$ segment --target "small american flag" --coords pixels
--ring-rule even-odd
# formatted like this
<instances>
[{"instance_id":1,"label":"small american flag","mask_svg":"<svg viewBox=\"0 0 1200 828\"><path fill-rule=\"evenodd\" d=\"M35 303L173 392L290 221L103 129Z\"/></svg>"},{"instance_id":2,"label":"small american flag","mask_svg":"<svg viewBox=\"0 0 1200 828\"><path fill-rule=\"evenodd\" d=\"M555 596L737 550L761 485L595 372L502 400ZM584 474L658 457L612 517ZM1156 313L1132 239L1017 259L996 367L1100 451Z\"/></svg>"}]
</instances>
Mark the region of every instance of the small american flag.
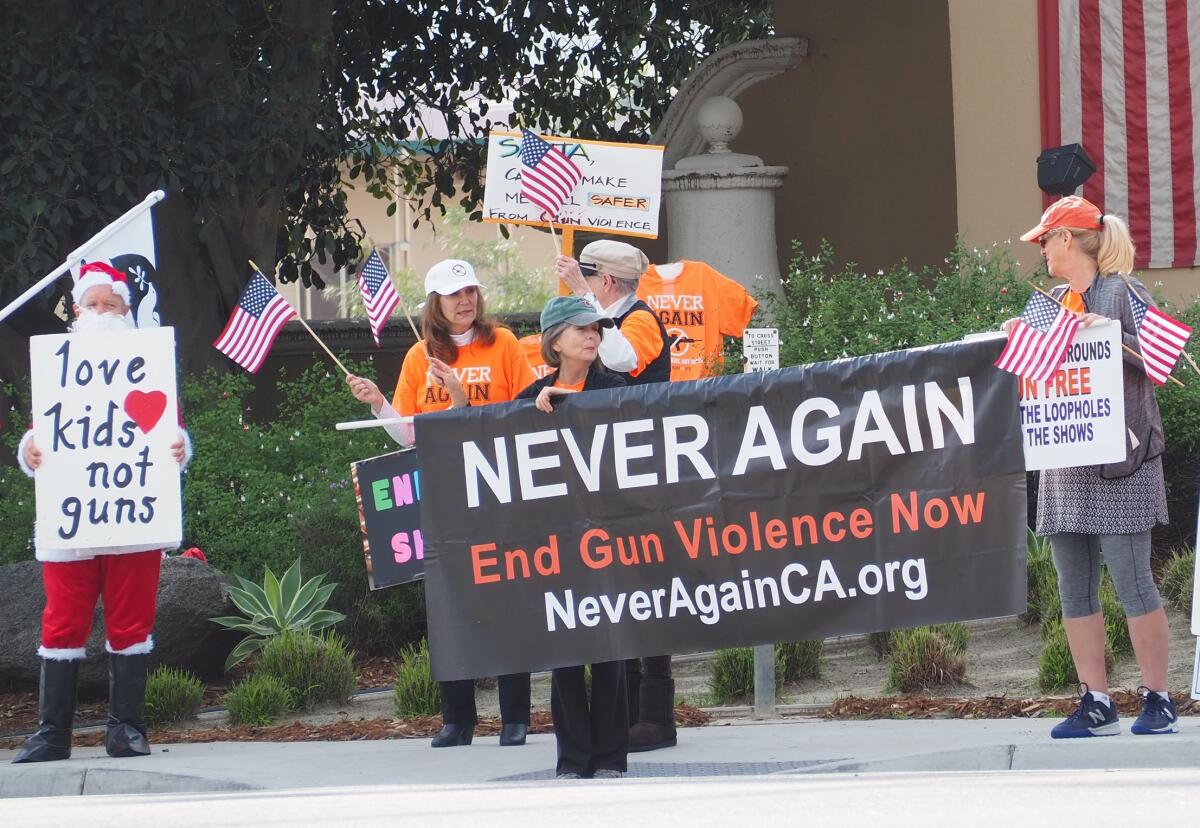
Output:
<instances>
[{"instance_id":1,"label":"small american flag","mask_svg":"<svg viewBox=\"0 0 1200 828\"><path fill-rule=\"evenodd\" d=\"M551 221L555 219L582 179L582 174L577 165L566 156L559 148L555 147L533 132L523 128L521 151L522 172L521 177L523 194L543 211L543 218Z\"/></svg>"},{"instance_id":2,"label":"small american flag","mask_svg":"<svg viewBox=\"0 0 1200 828\"><path fill-rule=\"evenodd\" d=\"M244 290L223 332L213 344L216 348L235 362L252 373L256 373L265 359L276 336L285 323L297 315L295 311L260 272L256 271Z\"/></svg>"},{"instance_id":3,"label":"small american flag","mask_svg":"<svg viewBox=\"0 0 1200 828\"><path fill-rule=\"evenodd\" d=\"M1009 336L1008 341L1000 357L995 364L999 368L1035 381L1045 381L1050 379L1064 360L1081 318L1042 293L1034 292Z\"/></svg>"},{"instance_id":4,"label":"small american flag","mask_svg":"<svg viewBox=\"0 0 1200 828\"><path fill-rule=\"evenodd\" d=\"M1131 286L1127 286L1135 326L1146 375L1157 385L1164 384L1175 366L1191 333L1190 327L1174 319L1141 299Z\"/></svg>"},{"instance_id":5,"label":"small american flag","mask_svg":"<svg viewBox=\"0 0 1200 828\"><path fill-rule=\"evenodd\" d=\"M363 297L370 325L376 345L380 346L380 333L393 311L400 301L400 297L384 264L377 250L373 250L359 273L359 284Z\"/></svg>"}]
</instances>

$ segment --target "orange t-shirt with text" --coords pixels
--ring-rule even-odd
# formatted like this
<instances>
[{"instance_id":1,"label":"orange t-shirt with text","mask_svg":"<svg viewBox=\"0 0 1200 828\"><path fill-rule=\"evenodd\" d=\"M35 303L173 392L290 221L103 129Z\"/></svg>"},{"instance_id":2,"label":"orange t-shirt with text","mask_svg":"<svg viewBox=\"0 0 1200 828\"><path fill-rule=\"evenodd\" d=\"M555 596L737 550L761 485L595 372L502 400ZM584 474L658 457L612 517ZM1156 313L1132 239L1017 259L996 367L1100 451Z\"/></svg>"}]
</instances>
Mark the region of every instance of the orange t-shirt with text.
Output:
<instances>
[{"instance_id":1,"label":"orange t-shirt with text","mask_svg":"<svg viewBox=\"0 0 1200 828\"><path fill-rule=\"evenodd\" d=\"M664 279L654 265L650 266L640 280L638 294L658 315L668 332L668 338L672 340L681 335L693 342L678 342L671 350L671 381L699 379L710 375L709 364L721 354L725 336L741 337L759 304L742 285L702 262L684 261L682 271L673 279Z\"/></svg>"},{"instance_id":2,"label":"orange t-shirt with text","mask_svg":"<svg viewBox=\"0 0 1200 828\"><path fill-rule=\"evenodd\" d=\"M541 333L524 336L519 341L527 360L537 379L541 379L553 371L553 367L546 364L543 359L541 351Z\"/></svg>"},{"instance_id":3,"label":"orange t-shirt with text","mask_svg":"<svg viewBox=\"0 0 1200 828\"><path fill-rule=\"evenodd\" d=\"M511 331L497 326L493 343L488 345L478 338L468 345L459 348L458 357L451 366L458 376L472 405L512 401L520 391L535 381L534 374L517 339ZM429 362L424 341L420 341L409 350L404 360L392 402L393 408L402 416L445 410L451 407L450 394L435 382L429 374Z\"/></svg>"}]
</instances>

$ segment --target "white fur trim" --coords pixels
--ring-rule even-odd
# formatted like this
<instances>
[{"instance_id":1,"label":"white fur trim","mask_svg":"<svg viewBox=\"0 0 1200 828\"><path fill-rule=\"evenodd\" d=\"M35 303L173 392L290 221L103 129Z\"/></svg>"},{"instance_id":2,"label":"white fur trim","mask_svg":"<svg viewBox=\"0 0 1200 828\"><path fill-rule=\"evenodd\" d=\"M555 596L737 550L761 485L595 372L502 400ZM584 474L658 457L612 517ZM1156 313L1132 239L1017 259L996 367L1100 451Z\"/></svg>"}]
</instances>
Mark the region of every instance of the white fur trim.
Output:
<instances>
[{"instance_id":1,"label":"white fur trim","mask_svg":"<svg viewBox=\"0 0 1200 828\"><path fill-rule=\"evenodd\" d=\"M25 460L25 450L27 446L33 439L34 432L31 427L22 437L17 449L17 458L20 469L29 477L34 477L34 470L28 466Z\"/></svg>"},{"instance_id":2,"label":"white fur trim","mask_svg":"<svg viewBox=\"0 0 1200 828\"><path fill-rule=\"evenodd\" d=\"M86 658L86 648L48 648L40 646L37 652L40 657L47 660L60 661L71 661L82 660Z\"/></svg>"},{"instance_id":3,"label":"white fur trim","mask_svg":"<svg viewBox=\"0 0 1200 828\"><path fill-rule=\"evenodd\" d=\"M148 654L153 650L154 644L152 634L145 641L120 650L114 650L111 645L106 639L105 648L110 654L121 655Z\"/></svg>"},{"instance_id":4,"label":"white fur trim","mask_svg":"<svg viewBox=\"0 0 1200 828\"><path fill-rule=\"evenodd\" d=\"M194 454L193 444L189 434L184 428L179 428L179 434L183 441L184 445L184 456L180 466L181 472L186 469Z\"/></svg>"},{"instance_id":5,"label":"white fur trim","mask_svg":"<svg viewBox=\"0 0 1200 828\"><path fill-rule=\"evenodd\" d=\"M130 293L126 282L118 282L106 273L93 270L75 282L72 293L74 304L81 305L87 291L96 286L105 285L109 286L116 295L120 296L128 306L130 299Z\"/></svg>"}]
</instances>

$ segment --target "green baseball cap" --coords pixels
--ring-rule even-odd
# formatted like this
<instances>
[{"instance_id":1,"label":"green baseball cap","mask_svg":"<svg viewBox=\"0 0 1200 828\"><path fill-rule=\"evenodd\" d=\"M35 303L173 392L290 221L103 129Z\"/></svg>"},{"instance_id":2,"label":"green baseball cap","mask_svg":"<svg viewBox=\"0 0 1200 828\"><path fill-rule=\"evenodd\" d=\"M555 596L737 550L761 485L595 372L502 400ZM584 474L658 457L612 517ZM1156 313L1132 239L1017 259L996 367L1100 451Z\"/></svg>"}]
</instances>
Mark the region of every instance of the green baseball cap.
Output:
<instances>
[{"instance_id":1,"label":"green baseball cap","mask_svg":"<svg viewBox=\"0 0 1200 828\"><path fill-rule=\"evenodd\" d=\"M558 324L566 322L573 325L582 326L599 323L601 327L611 327L615 324L612 319L596 311L592 305L582 298L575 296L556 296L549 301L541 313L540 322L542 333Z\"/></svg>"}]
</instances>

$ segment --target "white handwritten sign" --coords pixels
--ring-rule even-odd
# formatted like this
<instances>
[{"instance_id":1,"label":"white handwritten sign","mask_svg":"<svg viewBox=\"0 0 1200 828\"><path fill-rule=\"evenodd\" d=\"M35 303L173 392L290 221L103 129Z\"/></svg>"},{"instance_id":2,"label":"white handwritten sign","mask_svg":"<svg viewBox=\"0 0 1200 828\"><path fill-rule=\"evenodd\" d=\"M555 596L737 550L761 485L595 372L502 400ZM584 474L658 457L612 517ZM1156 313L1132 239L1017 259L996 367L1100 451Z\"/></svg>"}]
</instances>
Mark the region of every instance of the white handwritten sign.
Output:
<instances>
[{"instance_id":1,"label":"white handwritten sign","mask_svg":"<svg viewBox=\"0 0 1200 828\"><path fill-rule=\"evenodd\" d=\"M583 177L572 198L554 220L554 225L609 234L656 238L659 232L663 146L591 141L559 136L543 136L545 140L558 147L579 167ZM493 130L489 135L483 221L547 226L538 207L524 197L521 191L520 133Z\"/></svg>"},{"instance_id":2,"label":"white handwritten sign","mask_svg":"<svg viewBox=\"0 0 1200 828\"><path fill-rule=\"evenodd\" d=\"M1045 383L1019 378L1021 423L1027 471L1118 462L1125 458L1127 440L1124 413L1121 325L1112 320L1079 329L1063 363L1053 377Z\"/></svg>"},{"instance_id":3,"label":"white handwritten sign","mask_svg":"<svg viewBox=\"0 0 1200 828\"><path fill-rule=\"evenodd\" d=\"M169 328L40 336L30 339L34 438L44 459L35 476L37 546L47 550L141 547L148 549L178 546L182 532L179 468L169 448L179 437L174 330Z\"/></svg>"}]
</instances>

